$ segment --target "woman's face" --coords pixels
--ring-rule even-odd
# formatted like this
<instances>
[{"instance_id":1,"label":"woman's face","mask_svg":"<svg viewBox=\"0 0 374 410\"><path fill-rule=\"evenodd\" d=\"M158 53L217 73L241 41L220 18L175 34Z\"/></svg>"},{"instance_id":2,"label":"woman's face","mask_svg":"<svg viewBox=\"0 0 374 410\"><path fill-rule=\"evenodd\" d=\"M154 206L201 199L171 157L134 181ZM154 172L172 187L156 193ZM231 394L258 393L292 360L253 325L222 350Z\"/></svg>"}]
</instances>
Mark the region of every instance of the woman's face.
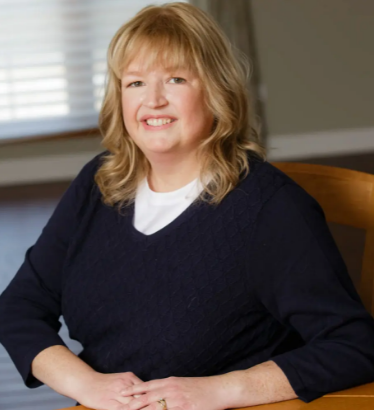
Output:
<instances>
[{"instance_id":1,"label":"woman's face","mask_svg":"<svg viewBox=\"0 0 374 410\"><path fill-rule=\"evenodd\" d=\"M203 92L203 86L198 79L192 72L185 70L170 71L162 67L149 72L144 72L135 60L124 71L122 77L122 110L125 127L133 140L148 158L168 159L179 158L194 154L199 142L209 136L213 123L214 118L204 103ZM175 120L171 123L160 127L156 124L147 125L146 121L141 119L145 116L159 116L163 118L171 117Z\"/></svg>"}]
</instances>

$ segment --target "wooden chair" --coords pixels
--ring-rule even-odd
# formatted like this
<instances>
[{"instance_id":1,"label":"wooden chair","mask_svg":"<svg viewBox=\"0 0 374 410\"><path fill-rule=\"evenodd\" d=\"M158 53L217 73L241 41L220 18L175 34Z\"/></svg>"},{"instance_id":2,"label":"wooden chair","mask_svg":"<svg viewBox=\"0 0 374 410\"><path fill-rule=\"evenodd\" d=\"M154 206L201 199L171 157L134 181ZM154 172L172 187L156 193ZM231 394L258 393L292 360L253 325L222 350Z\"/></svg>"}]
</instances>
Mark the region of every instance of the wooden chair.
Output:
<instances>
[{"instance_id":1,"label":"wooden chair","mask_svg":"<svg viewBox=\"0 0 374 410\"><path fill-rule=\"evenodd\" d=\"M364 253L362 263L362 268L358 291L367 310L374 316L374 175L347 169L329 166L287 162L273 162L272 164L290 177L318 201L324 211L327 221L343 225L364 229L366 232Z\"/></svg>"}]
</instances>

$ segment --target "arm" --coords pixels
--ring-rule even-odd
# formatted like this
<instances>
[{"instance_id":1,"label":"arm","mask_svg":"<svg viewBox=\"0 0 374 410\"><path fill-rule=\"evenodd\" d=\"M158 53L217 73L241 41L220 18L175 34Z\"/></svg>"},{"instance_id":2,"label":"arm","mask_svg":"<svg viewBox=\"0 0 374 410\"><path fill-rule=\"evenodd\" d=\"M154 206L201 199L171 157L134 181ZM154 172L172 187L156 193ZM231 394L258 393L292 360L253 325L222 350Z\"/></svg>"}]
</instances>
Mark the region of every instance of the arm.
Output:
<instances>
[{"instance_id":1,"label":"arm","mask_svg":"<svg viewBox=\"0 0 374 410\"><path fill-rule=\"evenodd\" d=\"M57 392L68 397L78 400L78 394L84 385L90 383L95 376L95 371L89 366L64 346L52 346L45 349L38 354L32 362L31 369L33 376L41 382L47 385Z\"/></svg>"},{"instance_id":2,"label":"arm","mask_svg":"<svg viewBox=\"0 0 374 410\"><path fill-rule=\"evenodd\" d=\"M222 379L220 382L226 391L225 395L228 399L226 406L228 408L235 408L251 406L289 400L297 398L297 396L284 373L273 361L268 361L244 370L235 371L221 375Z\"/></svg>"},{"instance_id":3,"label":"arm","mask_svg":"<svg viewBox=\"0 0 374 410\"><path fill-rule=\"evenodd\" d=\"M298 397L307 403L330 392L339 390L374 381L374 320L365 309L355 289L326 223L323 212L317 202L296 185L291 184L283 187L265 205L256 223L256 228L248 258L248 268L256 272L255 282L259 301L267 312L287 328L299 334L305 345L299 348L284 352L277 352L271 359L284 373Z\"/></svg>"},{"instance_id":4,"label":"arm","mask_svg":"<svg viewBox=\"0 0 374 410\"><path fill-rule=\"evenodd\" d=\"M24 261L17 273L0 297L0 341L5 347L27 386L33 388L43 384L31 374L31 363L36 356L45 349L52 346L66 346L58 334L60 327L62 269L71 239L74 233L78 228L91 188L93 176L97 162L97 157L84 166L82 170L66 191L35 244L27 250Z\"/></svg>"},{"instance_id":5,"label":"arm","mask_svg":"<svg viewBox=\"0 0 374 410\"><path fill-rule=\"evenodd\" d=\"M169 377L165 379L158 379L127 387L121 391L122 396L128 397L132 395L141 397L133 400L121 410L141 410L150 405L156 405L157 400L161 397L165 398L167 405L173 408L192 408L210 410L219 410L239 408L293 399L298 398L281 369L271 360L246 370L234 371L224 374L205 377Z\"/></svg>"},{"instance_id":6,"label":"arm","mask_svg":"<svg viewBox=\"0 0 374 410\"><path fill-rule=\"evenodd\" d=\"M124 398L119 395L119 391L125 387L135 385L143 382L136 375L131 372L107 374L103 374L95 371L83 361L64 346L51 346L38 354L32 362L31 368L33 376L50 387L57 392L70 398L74 399L86 407L91 408L104 408L110 410L119 410L121 406L130 402L133 398ZM134 398L141 397L135 394Z\"/></svg>"}]
</instances>

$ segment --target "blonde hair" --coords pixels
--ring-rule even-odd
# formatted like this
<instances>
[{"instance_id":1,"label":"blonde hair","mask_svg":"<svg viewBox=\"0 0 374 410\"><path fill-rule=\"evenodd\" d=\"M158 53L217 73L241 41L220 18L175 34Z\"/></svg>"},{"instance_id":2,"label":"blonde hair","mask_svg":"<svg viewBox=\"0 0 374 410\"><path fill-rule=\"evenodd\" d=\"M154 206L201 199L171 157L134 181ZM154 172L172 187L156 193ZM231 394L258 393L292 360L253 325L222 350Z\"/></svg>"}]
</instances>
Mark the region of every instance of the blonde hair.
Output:
<instances>
[{"instance_id":1,"label":"blonde hair","mask_svg":"<svg viewBox=\"0 0 374 410\"><path fill-rule=\"evenodd\" d=\"M95 180L101 192L103 202L110 206L116 205L119 209L134 202L138 183L149 174L151 164L130 137L124 125L121 104L121 82L122 72L133 59L142 54L146 69L157 66L178 68L182 67L192 70L204 84L205 102L213 115L214 122L210 135L202 141L198 149L198 156L201 160L200 178L205 189L197 199L217 205L240 181L241 174L245 178L249 174L248 155L253 155L265 161L266 157L265 147L260 142L259 127L252 110L246 84L249 77L250 67L247 57L232 45L219 26L208 13L188 3L173 2L160 5L149 5L141 10L117 31L110 44L107 55L108 69L105 94L99 117L99 128L103 137L101 144L109 153L101 157L102 162L95 176ZM211 178L209 184L204 182L207 175Z\"/></svg>"}]
</instances>

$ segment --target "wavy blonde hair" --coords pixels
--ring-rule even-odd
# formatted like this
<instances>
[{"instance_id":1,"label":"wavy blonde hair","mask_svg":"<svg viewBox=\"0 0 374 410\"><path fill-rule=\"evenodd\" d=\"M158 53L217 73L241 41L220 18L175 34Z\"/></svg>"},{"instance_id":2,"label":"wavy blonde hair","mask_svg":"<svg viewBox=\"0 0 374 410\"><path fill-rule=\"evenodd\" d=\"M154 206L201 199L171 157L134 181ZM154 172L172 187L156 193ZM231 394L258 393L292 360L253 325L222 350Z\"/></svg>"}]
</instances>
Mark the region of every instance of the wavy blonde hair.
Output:
<instances>
[{"instance_id":1,"label":"wavy blonde hair","mask_svg":"<svg viewBox=\"0 0 374 410\"><path fill-rule=\"evenodd\" d=\"M132 140L124 125L121 103L121 80L123 71L135 57L143 60L145 69L156 67L182 67L193 71L205 86L204 94L205 102L213 115L214 121L210 135L200 143L197 154L201 161L200 176L204 189L198 199L217 205L249 172L248 155L254 155L265 162L266 158L265 147L261 144L259 132L260 127L253 112L246 85L250 72L250 65L247 57L232 45L219 26L208 13L188 3L174 2L160 5L149 5L141 10L117 31L110 44L107 55L108 69L105 94L99 118L99 128L103 137L101 145L109 152L101 157L102 162L94 178L101 192L103 202L110 206L116 205L119 209L134 202L138 183L149 174L151 166L144 154ZM204 182L207 175L211 178L208 184Z\"/></svg>"}]
</instances>

